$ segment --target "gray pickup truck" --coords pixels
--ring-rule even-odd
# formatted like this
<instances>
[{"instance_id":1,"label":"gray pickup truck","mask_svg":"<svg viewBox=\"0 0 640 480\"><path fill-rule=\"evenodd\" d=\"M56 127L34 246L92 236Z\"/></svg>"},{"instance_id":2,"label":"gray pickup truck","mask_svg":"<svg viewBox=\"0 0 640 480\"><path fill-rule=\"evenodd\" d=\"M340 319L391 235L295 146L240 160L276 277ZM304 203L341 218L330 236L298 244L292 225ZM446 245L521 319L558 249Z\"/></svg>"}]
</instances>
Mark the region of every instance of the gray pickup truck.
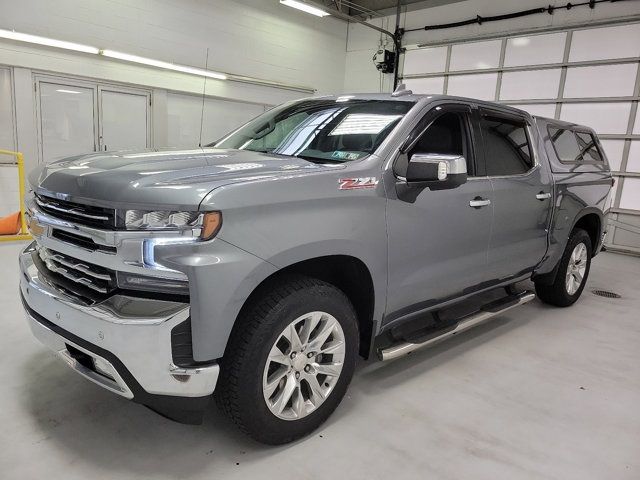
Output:
<instances>
[{"instance_id":1,"label":"gray pickup truck","mask_svg":"<svg viewBox=\"0 0 640 480\"><path fill-rule=\"evenodd\" d=\"M317 428L339 404L352 377L358 356L389 360L456 334L535 297L534 292L518 289L517 283L532 278L539 299L562 308L577 301L585 285L592 257L600 250L605 232L605 208L613 181L601 144L592 129L534 116L515 108L469 99L435 95L416 95L402 89L394 94L350 95L304 99L272 109L208 147L181 151L98 152L43 165L31 174L27 199L30 230L36 240L20 254L20 292L32 333L86 378L109 390L178 421L198 424L211 397L250 437L273 445L294 440Z\"/></svg>"}]
</instances>

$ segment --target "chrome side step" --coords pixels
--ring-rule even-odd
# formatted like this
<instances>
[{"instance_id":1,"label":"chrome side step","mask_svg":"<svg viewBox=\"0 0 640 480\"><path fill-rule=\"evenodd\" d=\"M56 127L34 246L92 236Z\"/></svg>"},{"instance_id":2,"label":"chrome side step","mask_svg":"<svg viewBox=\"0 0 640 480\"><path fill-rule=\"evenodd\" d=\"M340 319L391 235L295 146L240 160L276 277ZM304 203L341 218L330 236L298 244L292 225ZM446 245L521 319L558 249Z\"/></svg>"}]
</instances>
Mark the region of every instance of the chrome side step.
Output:
<instances>
[{"instance_id":1,"label":"chrome side step","mask_svg":"<svg viewBox=\"0 0 640 480\"><path fill-rule=\"evenodd\" d=\"M446 331L441 334L426 340L420 343L412 343L406 342L400 343L379 351L378 354L379 359L383 361L392 360L416 350L436 344L445 339L474 327L484 322L513 308L532 301L536 296L533 292L527 291L513 297L508 297L509 301L501 308L493 308L479 311L470 315L461 318L455 328Z\"/></svg>"}]
</instances>

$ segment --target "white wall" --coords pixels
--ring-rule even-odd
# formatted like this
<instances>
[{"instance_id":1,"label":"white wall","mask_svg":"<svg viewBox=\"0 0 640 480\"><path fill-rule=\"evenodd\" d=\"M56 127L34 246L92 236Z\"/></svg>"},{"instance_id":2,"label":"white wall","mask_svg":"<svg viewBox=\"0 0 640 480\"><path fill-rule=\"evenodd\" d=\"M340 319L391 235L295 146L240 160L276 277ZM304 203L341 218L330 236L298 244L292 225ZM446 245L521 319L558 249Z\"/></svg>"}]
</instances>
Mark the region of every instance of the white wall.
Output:
<instances>
[{"instance_id":1,"label":"white wall","mask_svg":"<svg viewBox=\"0 0 640 480\"><path fill-rule=\"evenodd\" d=\"M341 93L344 81L347 23L331 17L320 19L281 5L275 0L55 0L0 0L0 28L84 44L162 60L290 85L311 88L319 94ZM184 112L184 128L189 129L188 137L193 138L192 113L189 108L176 108L176 96L184 95L182 103L195 104L192 95L206 95L205 120L215 131L202 134L207 139L217 136L225 126L219 119L228 118L228 129L237 127L236 123L253 116L268 106L310 95L309 91L210 79L147 67L89 55L0 39L0 126L3 130L0 148L16 148L24 153L27 171L38 162L37 95L34 88L37 76L45 74L102 85L142 87L152 92L152 146L177 146L187 141L184 132L179 142L167 129L177 121L176 112ZM13 182L13 167L2 167L0 174L0 216L15 211L17 200L8 186ZM7 111L13 111L16 136L5 128ZM7 90L6 67L11 71L10 91ZM231 108L238 112L233 115L220 115Z\"/></svg>"}]
</instances>

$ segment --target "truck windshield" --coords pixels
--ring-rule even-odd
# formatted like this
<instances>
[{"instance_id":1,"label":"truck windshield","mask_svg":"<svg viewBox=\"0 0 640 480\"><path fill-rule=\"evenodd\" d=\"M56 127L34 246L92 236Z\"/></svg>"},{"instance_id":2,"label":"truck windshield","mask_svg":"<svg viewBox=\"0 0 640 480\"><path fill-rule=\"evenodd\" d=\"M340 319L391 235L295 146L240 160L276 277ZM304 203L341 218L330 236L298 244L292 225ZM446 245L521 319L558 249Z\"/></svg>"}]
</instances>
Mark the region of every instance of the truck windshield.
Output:
<instances>
[{"instance_id":1,"label":"truck windshield","mask_svg":"<svg viewBox=\"0 0 640 480\"><path fill-rule=\"evenodd\" d=\"M283 105L261 115L211 146L218 148L238 149L298 157L319 163L341 163L360 159L374 152L377 148L414 104L413 102L376 100L351 100L343 101L337 100L307 100L292 104Z\"/></svg>"}]
</instances>

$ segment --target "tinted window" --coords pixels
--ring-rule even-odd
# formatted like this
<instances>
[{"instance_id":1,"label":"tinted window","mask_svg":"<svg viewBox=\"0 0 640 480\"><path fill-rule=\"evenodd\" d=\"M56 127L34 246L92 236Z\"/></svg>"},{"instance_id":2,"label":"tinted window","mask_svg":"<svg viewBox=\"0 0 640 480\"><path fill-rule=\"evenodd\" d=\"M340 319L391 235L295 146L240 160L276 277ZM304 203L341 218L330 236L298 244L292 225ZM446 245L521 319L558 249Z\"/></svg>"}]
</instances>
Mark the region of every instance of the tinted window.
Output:
<instances>
[{"instance_id":1,"label":"tinted window","mask_svg":"<svg viewBox=\"0 0 640 480\"><path fill-rule=\"evenodd\" d=\"M398 175L403 176L406 174L407 164L411 156L417 153L424 154L441 154L465 156L467 163L467 169L470 176L472 173L472 169L470 156L465 150L465 141L466 135L465 122L463 114L449 112L441 115L433 121L419 138L408 154L400 157L395 165L394 170Z\"/></svg>"},{"instance_id":2,"label":"tinted window","mask_svg":"<svg viewBox=\"0 0 640 480\"><path fill-rule=\"evenodd\" d=\"M525 173L533 167L533 161L526 131L526 125L524 121L495 117L491 116L482 118L482 129L485 151L487 175L492 176L514 175Z\"/></svg>"},{"instance_id":3,"label":"tinted window","mask_svg":"<svg viewBox=\"0 0 640 480\"><path fill-rule=\"evenodd\" d=\"M602 158L599 152L595 143L595 140L591 134L579 132L576 132L576 136L579 144L581 153L581 161L602 161Z\"/></svg>"},{"instance_id":4,"label":"tinted window","mask_svg":"<svg viewBox=\"0 0 640 480\"><path fill-rule=\"evenodd\" d=\"M436 119L426 130L412 149L411 153L431 153L457 155L463 155L462 128L461 118L455 113L445 113Z\"/></svg>"},{"instance_id":5,"label":"tinted window","mask_svg":"<svg viewBox=\"0 0 640 480\"><path fill-rule=\"evenodd\" d=\"M591 134L582 132L576 132L569 129L563 129L555 127L548 127L549 134L559 160L563 162L578 162L585 161L589 162L602 161L602 158L595 144L595 140Z\"/></svg>"},{"instance_id":6,"label":"tinted window","mask_svg":"<svg viewBox=\"0 0 640 480\"><path fill-rule=\"evenodd\" d=\"M413 107L414 102L394 101L362 100L306 100L278 107L258 117L215 144L217 148L239 149L299 157L320 163L326 162L339 163L360 159L374 152L407 112Z\"/></svg>"}]
</instances>

